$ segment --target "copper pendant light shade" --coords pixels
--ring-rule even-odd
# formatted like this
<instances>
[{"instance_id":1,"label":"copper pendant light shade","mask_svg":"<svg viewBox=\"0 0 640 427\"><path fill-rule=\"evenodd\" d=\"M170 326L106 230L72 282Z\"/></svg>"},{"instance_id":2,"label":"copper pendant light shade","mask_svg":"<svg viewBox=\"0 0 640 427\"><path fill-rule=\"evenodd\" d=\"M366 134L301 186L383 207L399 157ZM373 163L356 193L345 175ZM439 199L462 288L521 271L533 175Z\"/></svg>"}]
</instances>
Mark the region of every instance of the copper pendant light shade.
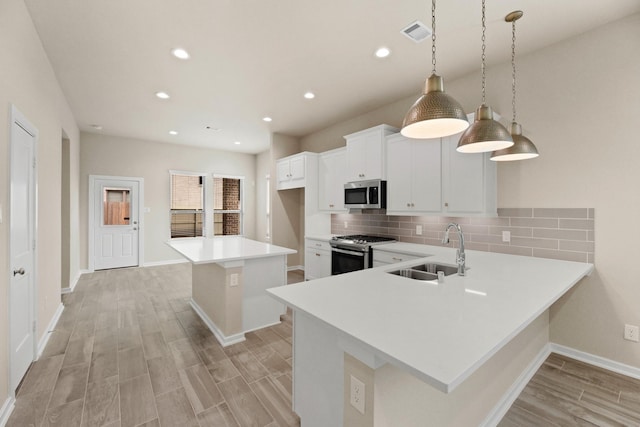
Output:
<instances>
[{"instance_id":1,"label":"copper pendant light shade","mask_svg":"<svg viewBox=\"0 0 640 427\"><path fill-rule=\"evenodd\" d=\"M513 122L511 124L511 135L514 141L514 145L508 148L496 151L493 152L490 160L495 161L511 161L531 159L539 156L537 148L527 137L523 136L520 124Z\"/></svg>"},{"instance_id":2,"label":"copper pendant light shade","mask_svg":"<svg viewBox=\"0 0 640 427\"><path fill-rule=\"evenodd\" d=\"M455 99L444 92L444 83L442 77L436 74L436 63L435 56L436 50L435 37L435 0L432 0L432 58L433 70L431 75L425 82L423 94L412 106L404 117L401 133L404 137L426 139L444 137L461 132L468 128L469 124L462 106Z\"/></svg>"},{"instance_id":3,"label":"copper pendant light shade","mask_svg":"<svg viewBox=\"0 0 640 427\"><path fill-rule=\"evenodd\" d=\"M531 159L539 156L536 146L526 137L522 135L522 128L516 121L516 78L515 55L515 22L523 16L523 11L515 11L510 13L505 17L505 21L512 23L512 100L513 118L510 131L515 144L511 147L493 152L491 156L491 161L513 161Z\"/></svg>"},{"instance_id":4,"label":"copper pendant light shade","mask_svg":"<svg viewBox=\"0 0 640 427\"><path fill-rule=\"evenodd\" d=\"M463 153L481 153L504 149L514 145L513 140L507 129L498 122L493 119L493 113L491 108L485 102L486 88L485 37L486 26L485 5L485 0L482 0L482 103L477 109L474 122L462 135L457 146L456 151Z\"/></svg>"},{"instance_id":5,"label":"copper pendant light shade","mask_svg":"<svg viewBox=\"0 0 640 427\"><path fill-rule=\"evenodd\" d=\"M492 108L483 103L476 111L474 123L463 133L458 143L457 151L464 153L481 153L503 149L514 145L513 139L507 129L498 122L493 119Z\"/></svg>"}]
</instances>

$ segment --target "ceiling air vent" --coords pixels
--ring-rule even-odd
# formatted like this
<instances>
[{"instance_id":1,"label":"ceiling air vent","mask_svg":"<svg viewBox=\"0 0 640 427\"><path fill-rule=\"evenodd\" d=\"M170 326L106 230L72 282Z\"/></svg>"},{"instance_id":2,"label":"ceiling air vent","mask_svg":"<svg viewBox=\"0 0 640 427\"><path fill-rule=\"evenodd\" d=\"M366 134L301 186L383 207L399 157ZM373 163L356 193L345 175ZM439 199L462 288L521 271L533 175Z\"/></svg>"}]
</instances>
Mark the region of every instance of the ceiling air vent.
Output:
<instances>
[{"instance_id":1,"label":"ceiling air vent","mask_svg":"<svg viewBox=\"0 0 640 427\"><path fill-rule=\"evenodd\" d=\"M404 35L416 43L419 43L430 37L432 33L430 29L426 25L419 21L415 21L410 24L401 31Z\"/></svg>"}]
</instances>

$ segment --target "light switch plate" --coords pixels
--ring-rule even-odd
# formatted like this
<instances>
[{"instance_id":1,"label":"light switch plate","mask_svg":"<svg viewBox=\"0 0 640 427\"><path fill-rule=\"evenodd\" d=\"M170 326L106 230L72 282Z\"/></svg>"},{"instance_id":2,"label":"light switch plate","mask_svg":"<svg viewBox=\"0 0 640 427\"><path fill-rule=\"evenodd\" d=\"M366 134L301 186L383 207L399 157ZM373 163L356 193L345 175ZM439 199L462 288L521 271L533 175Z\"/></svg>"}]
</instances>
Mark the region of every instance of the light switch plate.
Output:
<instances>
[{"instance_id":1,"label":"light switch plate","mask_svg":"<svg viewBox=\"0 0 640 427\"><path fill-rule=\"evenodd\" d=\"M502 242L506 242L506 243L510 242L510 231L503 231L502 234Z\"/></svg>"},{"instance_id":2,"label":"light switch plate","mask_svg":"<svg viewBox=\"0 0 640 427\"><path fill-rule=\"evenodd\" d=\"M238 278L238 273L232 273L230 276L230 282L229 286L232 287L238 286L239 283Z\"/></svg>"}]
</instances>

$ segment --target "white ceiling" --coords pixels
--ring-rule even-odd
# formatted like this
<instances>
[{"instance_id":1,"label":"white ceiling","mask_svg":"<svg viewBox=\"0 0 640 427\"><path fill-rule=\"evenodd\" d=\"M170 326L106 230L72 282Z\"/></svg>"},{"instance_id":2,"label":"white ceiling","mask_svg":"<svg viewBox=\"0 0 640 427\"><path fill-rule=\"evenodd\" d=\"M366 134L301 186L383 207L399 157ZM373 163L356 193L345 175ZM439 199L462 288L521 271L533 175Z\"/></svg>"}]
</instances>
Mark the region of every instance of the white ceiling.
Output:
<instances>
[{"instance_id":1,"label":"white ceiling","mask_svg":"<svg viewBox=\"0 0 640 427\"><path fill-rule=\"evenodd\" d=\"M431 27L431 2L420 0L96 0L25 0L61 85L82 131L97 132L91 125L100 124L105 134L255 153L268 149L271 131L300 137L332 124L419 92L431 69L430 40L416 45L399 32L416 18ZM487 0L487 63L492 64L510 60L511 26L503 21L506 13L520 9L525 15L517 24L517 51L519 55L547 46L640 10L640 0L591 1L577 0ZM481 0L441 0L437 6L437 71L448 81L480 68ZM176 59L169 52L176 47L186 48L192 57L187 62ZM383 60L373 57L374 50L383 44L392 50L391 56ZM155 98L156 91L166 91L172 96L168 101ZM317 94L314 100L303 99L303 92L310 90ZM261 121L264 115L274 118L272 124ZM176 137L168 134L171 129L180 132ZM207 130L206 125L221 129L217 131Z\"/></svg>"}]
</instances>

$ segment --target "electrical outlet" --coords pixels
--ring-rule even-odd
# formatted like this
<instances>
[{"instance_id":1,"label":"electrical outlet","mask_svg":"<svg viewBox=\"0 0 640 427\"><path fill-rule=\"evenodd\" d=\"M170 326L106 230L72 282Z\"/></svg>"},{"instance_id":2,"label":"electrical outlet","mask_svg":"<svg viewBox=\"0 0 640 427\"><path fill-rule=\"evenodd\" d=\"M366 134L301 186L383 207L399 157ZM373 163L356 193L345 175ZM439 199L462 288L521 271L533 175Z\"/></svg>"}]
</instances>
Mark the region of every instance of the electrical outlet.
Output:
<instances>
[{"instance_id":1,"label":"electrical outlet","mask_svg":"<svg viewBox=\"0 0 640 427\"><path fill-rule=\"evenodd\" d=\"M422 225L416 225L416 235L422 235L423 229Z\"/></svg>"},{"instance_id":2,"label":"electrical outlet","mask_svg":"<svg viewBox=\"0 0 640 427\"><path fill-rule=\"evenodd\" d=\"M357 410L364 415L365 411L365 384L361 381L352 375L350 377L350 404Z\"/></svg>"},{"instance_id":3,"label":"electrical outlet","mask_svg":"<svg viewBox=\"0 0 640 427\"><path fill-rule=\"evenodd\" d=\"M506 243L510 242L510 231L503 231L502 234L502 242L506 242Z\"/></svg>"},{"instance_id":4,"label":"electrical outlet","mask_svg":"<svg viewBox=\"0 0 640 427\"><path fill-rule=\"evenodd\" d=\"M232 273L230 276L230 285L228 286L233 287L238 286L238 273Z\"/></svg>"},{"instance_id":5,"label":"electrical outlet","mask_svg":"<svg viewBox=\"0 0 640 427\"><path fill-rule=\"evenodd\" d=\"M639 335L640 331L638 326L634 325L625 324L624 329L624 339L630 341L639 342L640 337Z\"/></svg>"},{"instance_id":6,"label":"electrical outlet","mask_svg":"<svg viewBox=\"0 0 640 427\"><path fill-rule=\"evenodd\" d=\"M346 221L344 221L344 227L345 229L348 228L348 222Z\"/></svg>"}]
</instances>

